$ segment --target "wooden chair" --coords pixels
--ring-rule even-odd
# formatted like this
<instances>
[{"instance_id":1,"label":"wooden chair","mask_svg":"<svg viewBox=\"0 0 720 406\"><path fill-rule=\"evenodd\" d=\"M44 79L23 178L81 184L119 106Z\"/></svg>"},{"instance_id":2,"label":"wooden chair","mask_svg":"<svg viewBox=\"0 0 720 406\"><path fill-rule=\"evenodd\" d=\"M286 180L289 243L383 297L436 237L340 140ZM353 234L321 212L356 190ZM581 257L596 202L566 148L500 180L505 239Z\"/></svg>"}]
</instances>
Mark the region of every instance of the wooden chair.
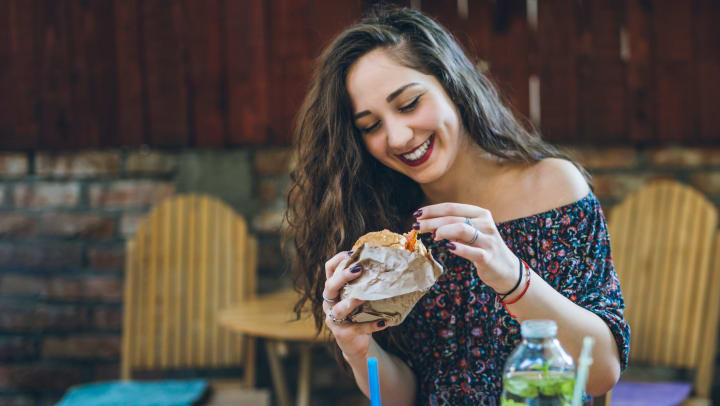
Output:
<instances>
[{"instance_id":1,"label":"wooden chair","mask_svg":"<svg viewBox=\"0 0 720 406\"><path fill-rule=\"evenodd\" d=\"M197 195L183 195L170 198L158 205L140 225L136 235L127 242L123 337L121 367L121 379L126 380L131 378L133 371L149 371L200 368L222 368L242 366L244 370L242 387L253 388L255 383L255 339L222 329L218 322L219 311L242 299L253 296L256 289L256 263L257 241L248 232L246 222L227 205L212 197ZM213 381L210 386L216 389L228 388L227 383Z\"/></svg>"},{"instance_id":2,"label":"wooden chair","mask_svg":"<svg viewBox=\"0 0 720 406\"><path fill-rule=\"evenodd\" d=\"M713 204L692 188L672 181L657 181L643 187L611 210L609 217L609 227L613 257L626 304L625 316L632 328L631 363L695 370L696 374L693 384L694 404L709 404L710 388L717 344L718 318L720 310L720 238L717 234L718 222L717 211Z\"/></svg>"}]
</instances>

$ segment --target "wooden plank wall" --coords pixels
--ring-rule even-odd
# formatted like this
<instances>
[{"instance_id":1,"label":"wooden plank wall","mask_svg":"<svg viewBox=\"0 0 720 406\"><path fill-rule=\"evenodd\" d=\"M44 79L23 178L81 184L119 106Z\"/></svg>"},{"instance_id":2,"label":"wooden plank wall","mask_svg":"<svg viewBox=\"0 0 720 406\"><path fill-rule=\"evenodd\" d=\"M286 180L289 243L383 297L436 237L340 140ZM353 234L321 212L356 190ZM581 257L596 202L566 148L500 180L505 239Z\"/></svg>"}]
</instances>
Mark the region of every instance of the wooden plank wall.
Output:
<instances>
[{"instance_id":1,"label":"wooden plank wall","mask_svg":"<svg viewBox=\"0 0 720 406\"><path fill-rule=\"evenodd\" d=\"M290 144L293 117L305 92L313 61L332 36L379 0L8 0L0 2L0 150L95 148L148 145L154 147L211 147ZM661 144L708 145L720 142L720 104L715 100L720 94L720 5L715 0L495 0L398 0L396 4L418 7L449 27L479 64L487 68L517 112L537 118L546 139L569 143L654 145ZM539 93L529 92L530 78L537 78Z\"/></svg>"}]
</instances>

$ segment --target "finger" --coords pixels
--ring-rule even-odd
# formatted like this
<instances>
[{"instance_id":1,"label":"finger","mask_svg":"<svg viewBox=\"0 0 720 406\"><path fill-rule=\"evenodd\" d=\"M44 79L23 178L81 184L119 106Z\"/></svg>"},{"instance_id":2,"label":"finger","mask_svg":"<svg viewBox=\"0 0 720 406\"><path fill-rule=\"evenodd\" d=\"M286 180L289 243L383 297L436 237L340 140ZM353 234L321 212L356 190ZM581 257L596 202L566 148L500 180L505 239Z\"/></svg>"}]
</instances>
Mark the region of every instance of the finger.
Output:
<instances>
[{"instance_id":1,"label":"finger","mask_svg":"<svg viewBox=\"0 0 720 406\"><path fill-rule=\"evenodd\" d=\"M496 232L497 228L496 224L491 216L487 217L484 217L471 219L471 223L473 227L477 229L486 234L493 234Z\"/></svg>"},{"instance_id":2,"label":"finger","mask_svg":"<svg viewBox=\"0 0 720 406\"><path fill-rule=\"evenodd\" d=\"M434 232L439 228L443 226L458 223L465 223L465 217L449 216L445 216L443 217L431 218L423 220L415 220L419 228L413 227L421 233Z\"/></svg>"},{"instance_id":3,"label":"finger","mask_svg":"<svg viewBox=\"0 0 720 406\"><path fill-rule=\"evenodd\" d=\"M456 255L464 258L476 264L486 264L488 259L489 254L487 250L481 248L470 246L466 244L460 242L454 241L446 243L446 247L452 252Z\"/></svg>"},{"instance_id":4,"label":"finger","mask_svg":"<svg viewBox=\"0 0 720 406\"><path fill-rule=\"evenodd\" d=\"M447 239L453 242L458 242L476 247L488 247L488 244L491 240L491 236L464 223L455 223L438 228L435 232L435 240Z\"/></svg>"},{"instance_id":5,"label":"finger","mask_svg":"<svg viewBox=\"0 0 720 406\"><path fill-rule=\"evenodd\" d=\"M351 298L342 300L331 307L331 310L336 319L344 319L356 309L366 301L358 299Z\"/></svg>"},{"instance_id":6,"label":"finger","mask_svg":"<svg viewBox=\"0 0 720 406\"><path fill-rule=\"evenodd\" d=\"M355 264L350 267L334 273L325 283L325 287L323 294L326 298L331 299L339 297L341 289L349 282L359 277L362 273L362 266L359 264Z\"/></svg>"},{"instance_id":7,"label":"finger","mask_svg":"<svg viewBox=\"0 0 720 406\"><path fill-rule=\"evenodd\" d=\"M488 215L489 211L483 208L477 206L458 203L447 202L423 207L418 210L422 213L415 218L423 220L441 217L452 216L464 218L468 217L472 218L477 217L483 217Z\"/></svg>"},{"instance_id":8,"label":"finger","mask_svg":"<svg viewBox=\"0 0 720 406\"><path fill-rule=\"evenodd\" d=\"M345 341L359 335L368 335L388 328L387 322L385 320L381 320L369 322L357 323L348 322L338 323L333 322L330 318L326 318L326 322L328 322L334 337L338 341Z\"/></svg>"},{"instance_id":9,"label":"finger","mask_svg":"<svg viewBox=\"0 0 720 406\"><path fill-rule=\"evenodd\" d=\"M388 326L386 320L381 320L377 321L358 323L352 323L352 328L356 334L369 334L386 329Z\"/></svg>"},{"instance_id":10,"label":"finger","mask_svg":"<svg viewBox=\"0 0 720 406\"><path fill-rule=\"evenodd\" d=\"M336 268L343 260L348 258L352 255L352 251L343 251L338 253L326 262L325 264L326 280L331 278Z\"/></svg>"},{"instance_id":11,"label":"finger","mask_svg":"<svg viewBox=\"0 0 720 406\"><path fill-rule=\"evenodd\" d=\"M329 311L326 314L324 321L326 326L331 330L333 336L337 338L338 332L341 327L345 322L339 323L341 322L335 322L332 317Z\"/></svg>"},{"instance_id":12,"label":"finger","mask_svg":"<svg viewBox=\"0 0 720 406\"><path fill-rule=\"evenodd\" d=\"M335 322L332 318L339 319L334 315L333 310L333 306L325 302L324 304L323 302L323 309L325 313L325 318L324 320L326 325L334 331L333 329L340 325L342 323Z\"/></svg>"},{"instance_id":13,"label":"finger","mask_svg":"<svg viewBox=\"0 0 720 406\"><path fill-rule=\"evenodd\" d=\"M338 305L330 305L324 304L323 308L325 312L325 323L330 326L335 326L346 323L348 324L352 323L347 316L352 313L352 311L366 301L354 299L347 299L337 304L343 303L343 305L338 307Z\"/></svg>"}]
</instances>

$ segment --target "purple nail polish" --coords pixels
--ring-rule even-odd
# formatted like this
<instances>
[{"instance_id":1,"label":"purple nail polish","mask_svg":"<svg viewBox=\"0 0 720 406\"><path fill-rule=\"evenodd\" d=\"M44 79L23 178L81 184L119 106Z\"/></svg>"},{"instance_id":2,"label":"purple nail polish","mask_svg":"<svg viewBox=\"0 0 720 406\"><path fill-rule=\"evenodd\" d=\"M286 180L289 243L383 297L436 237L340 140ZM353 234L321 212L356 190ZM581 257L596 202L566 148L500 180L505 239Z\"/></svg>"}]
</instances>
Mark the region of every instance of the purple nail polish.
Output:
<instances>
[{"instance_id":1,"label":"purple nail polish","mask_svg":"<svg viewBox=\"0 0 720 406\"><path fill-rule=\"evenodd\" d=\"M355 251L350 251L346 254L349 256L352 256L354 252Z\"/></svg>"},{"instance_id":2,"label":"purple nail polish","mask_svg":"<svg viewBox=\"0 0 720 406\"><path fill-rule=\"evenodd\" d=\"M350 268L351 273L357 273L361 271L362 270L362 266L359 264L357 264Z\"/></svg>"},{"instance_id":3,"label":"purple nail polish","mask_svg":"<svg viewBox=\"0 0 720 406\"><path fill-rule=\"evenodd\" d=\"M413 216L416 217L416 218L421 216L423 212L422 209L419 209L413 213Z\"/></svg>"},{"instance_id":4,"label":"purple nail polish","mask_svg":"<svg viewBox=\"0 0 720 406\"><path fill-rule=\"evenodd\" d=\"M432 239L435 240L436 238L436 232L433 232L432 235Z\"/></svg>"},{"instance_id":5,"label":"purple nail polish","mask_svg":"<svg viewBox=\"0 0 720 406\"><path fill-rule=\"evenodd\" d=\"M457 248L455 244L449 241L445 243L445 247L451 250L455 250Z\"/></svg>"},{"instance_id":6,"label":"purple nail polish","mask_svg":"<svg viewBox=\"0 0 720 406\"><path fill-rule=\"evenodd\" d=\"M419 230L420 228L420 224L418 222L414 222L416 223L413 223L412 228L416 230Z\"/></svg>"},{"instance_id":7,"label":"purple nail polish","mask_svg":"<svg viewBox=\"0 0 720 406\"><path fill-rule=\"evenodd\" d=\"M384 320L382 320L377 323L377 326L383 328L381 327L385 327L386 323Z\"/></svg>"}]
</instances>

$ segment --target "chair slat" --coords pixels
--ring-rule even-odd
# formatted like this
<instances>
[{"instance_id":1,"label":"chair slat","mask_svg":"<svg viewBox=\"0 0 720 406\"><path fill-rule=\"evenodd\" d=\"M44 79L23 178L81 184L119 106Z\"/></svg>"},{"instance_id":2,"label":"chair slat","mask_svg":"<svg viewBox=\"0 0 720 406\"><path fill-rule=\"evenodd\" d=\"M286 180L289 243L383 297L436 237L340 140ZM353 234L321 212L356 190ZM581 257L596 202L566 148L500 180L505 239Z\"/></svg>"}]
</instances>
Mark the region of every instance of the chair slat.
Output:
<instances>
[{"instance_id":1,"label":"chair slat","mask_svg":"<svg viewBox=\"0 0 720 406\"><path fill-rule=\"evenodd\" d=\"M174 288L173 286L172 314L174 321L172 347L172 367L181 367L182 339L184 332L182 318L183 281L185 280L185 268L182 261L184 249L183 244L185 235L184 222L184 206L186 198L183 197L175 199L175 203L172 207L171 220L173 224L172 233L173 242L172 247L172 265Z\"/></svg>"},{"instance_id":2,"label":"chair slat","mask_svg":"<svg viewBox=\"0 0 720 406\"><path fill-rule=\"evenodd\" d=\"M157 312L158 306L157 299L159 295L158 276L160 268L159 241L161 232L160 221L160 217L157 212L155 216L151 216L150 247L148 252L150 259L149 265L148 304L146 323L144 329L148 343L145 355L144 365L150 369L156 367L157 363L157 336L158 316Z\"/></svg>"},{"instance_id":3,"label":"chair slat","mask_svg":"<svg viewBox=\"0 0 720 406\"><path fill-rule=\"evenodd\" d=\"M198 361L200 365L205 365L206 361L206 347L207 315L207 292L208 286L207 279L208 275L209 241L208 209L206 200L200 200L200 231L198 244L200 248L200 253L198 267L199 273L198 277L199 283L199 294L198 299L199 313L197 334L198 338Z\"/></svg>"},{"instance_id":4,"label":"chair slat","mask_svg":"<svg viewBox=\"0 0 720 406\"><path fill-rule=\"evenodd\" d=\"M654 323L651 336L652 340L650 362L663 363L665 358L664 347L671 345L678 340L676 331L668 326L669 317L678 304L671 292L673 284L678 284L677 273L673 271L675 263L673 259L680 255L675 243L675 236L681 227L679 227L682 199L681 190L671 183L663 183L657 189L657 198L661 203L662 208L652 220L660 225L658 234L656 236L658 245L654 250L657 254L657 261L653 270L652 281L653 288L645 294L652 300L652 306L655 310L652 316Z\"/></svg>"},{"instance_id":5,"label":"chair slat","mask_svg":"<svg viewBox=\"0 0 720 406\"><path fill-rule=\"evenodd\" d=\"M232 254L234 250L231 229L232 231L232 221L227 210L222 210L220 219L222 230L222 235L226 237L222 240L223 248L221 253L222 261L221 273L224 283L222 286L223 297L221 304L221 308L227 308L233 303L231 294L231 290L233 285L232 258ZM221 353L223 357L221 361L224 366L232 365L231 340L231 334L229 329L222 329L221 334Z\"/></svg>"},{"instance_id":6,"label":"chair slat","mask_svg":"<svg viewBox=\"0 0 720 406\"><path fill-rule=\"evenodd\" d=\"M195 348L195 312L197 308L195 291L197 286L196 249L198 243L196 238L198 227L197 220L197 203L194 195L189 198L188 225L189 225L188 236L188 250L187 271L188 280L187 291L186 313L187 317L186 321L187 331L186 353L187 361L185 365L189 366L194 364L197 358Z\"/></svg>"},{"instance_id":7,"label":"chair slat","mask_svg":"<svg viewBox=\"0 0 720 406\"><path fill-rule=\"evenodd\" d=\"M665 251L666 255L665 265L658 274L657 278L669 281L669 290L661 294L665 297L664 308L658 310L660 321L665 328L661 337L661 344L660 353L654 358L664 365L671 365L676 362L674 353L681 344L682 338L682 332L673 326L680 323L685 316L683 311L685 299L682 293L684 288L689 282L689 278L676 270L682 269L687 258L687 241L691 236L692 232L688 226L689 213L687 212L691 203L691 198L680 185L675 185L674 196L678 208L671 214L671 222L673 226L667 231L669 244L665 247L659 248Z\"/></svg>"},{"instance_id":8,"label":"chair slat","mask_svg":"<svg viewBox=\"0 0 720 406\"><path fill-rule=\"evenodd\" d=\"M644 330L650 321L641 317L634 316L644 314L644 308L648 305L647 296L647 287L638 281L648 279L648 270L651 266L651 248L649 239L636 239L635 235L654 235L657 224L642 217L640 213L655 210L655 206L658 202L651 194L639 194L636 199L631 200L617 209L627 211L632 230L638 234L628 234L626 240L619 242L619 249L616 253L613 244L613 257L627 257L627 268L618 268L617 271L621 279L621 286L628 291L629 298L626 313L633 329ZM649 348L648 343L641 339L632 343L631 348L631 357L646 358Z\"/></svg>"},{"instance_id":9,"label":"chair slat","mask_svg":"<svg viewBox=\"0 0 720 406\"><path fill-rule=\"evenodd\" d=\"M227 270L228 274L226 288L228 295L228 300L230 304L237 302L237 293L236 289L237 283L237 278L241 276L238 272L233 271L237 265L242 263L237 261L239 257L237 251L237 230L234 219L228 219L224 225L226 228L226 232L229 237L227 240L227 249L225 253ZM235 350L235 346L236 340L239 340L238 335L233 333L226 329L228 336L226 344L225 352L228 356L230 364L241 363L242 352Z\"/></svg>"},{"instance_id":10,"label":"chair slat","mask_svg":"<svg viewBox=\"0 0 720 406\"><path fill-rule=\"evenodd\" d=\"M254 366L256 354L256 346L257 340L249 336L241 345L243 353L245 357L244 368L247 373L245 378L246 386L251 387L255 387L255 370ZM245 264L246 269L257 269L257 262L258 242L256 238L246 233L240 235L244 241L246 263ZM244 298L255 296L257 289L257 272L247 272L245 280L245 288L242 292ZM245 231L245 226L243 221L243 228Z\"/></svg>"},{"instance_id":11,"label":"chair slat","mask_svg":"<svg viewBox=\"0 0 720 406\"><path fill-rule=\"evenodd\" d=\"M608 226L612 248L614 264L616 269L629 269L632 263L632 256L635 251L628 252L627 246L631 239L632 232L630 218L632 218L632 205L625 202L623 207L617 207L608 220ZM624 273L618 272L618 276L626 307L635 301L634 292L631 288L635 285L626 280L634 273ZM626 320L632 326L634 321L630 319L631 314L625 313Z\"/></svg>"},{"instance_id":12,"label":"chair slat","mask_svg":"<svg viewBox=\"0 0 720 406\"><path fill-rule=\"evenodd\" d=\"M143 269L147 252L147 242L146 233L142 233L138 238L137 253L137 269L138 283L135 287L135 293L137 305L136 307L137 311L135 321L136 326L134 330L135 334L132 340L132 344L134 348L134 366L144 366L143 359L143 352L148 350L148 344L144 330L145 323L146 311L140 311L148 308L148 295L147 293L148 275Z\"/></svg>"},{"instance_id":13,"label":"chair slat","mask_svg":"<svg viewBox=\"0 0 720 406\"><path fill-rule=\"evenodd\" d=\"M246 256L247 260L246 267L250 269L257 269L257 262L258 242L257 238L248 235L245 244L247 245ZM249 276L246 280L246 285L243 297L245 298L255 296L257 291L257 274L253 272L249 274Z\"/></svg>"},{"instance_id":14,"label":"chair slat","mask_svg":"<svg viewBox=\"0 0 720 406\"><path fill-rule=\"evenodd\" d=\"M650 362L658 362L662 340L666 339L665 322L664 318L658 317L660 312L666 312L665 305L668 299L665 295L665 291L668 286L667 279L662 273L665 266L667 248L670 241L670 225L668 221L672 215L672 201L669 197L670 193L667 183L660 183L653 191L654 200L658 201L654 218L650 220L656 225L653 236L655 244L652 248L650 264L647 270L645 293L645 297L651 310L644 313L648 332L647 342L648 350L647 357Z\"/></svg>"},{"instance_id":15,"label":"chair slat","mask_svg":"<svg viewBox=\"0 0 720 406\"><path fill-rule=\"evenodd\" d=\"M688 293L690 300L690 309L687 318L690 324L688 328L689 332L684 348L690 349L685 365L697 367L699 361L700 345L700 338L703 332L706 316L705 312L709 309L704 308L705 297L700 295L710 281L712 246L717 220L716 210L707 206L699 211L700 216L699 226L696 232L699 240L695 246L696 250L695 260L696 266L691 271L697 276L692 279L694 283ZM703 201L697 205L702 206L708 204ZM711 292L708 294L718 294L718 292ZM707 227L712 224L712 228Z\"/></svg>"},{"instance_id":16,"label":"chair slat","mask_svg":"<svg viewBox=\"0 0 720 406\"><path fill-rule=\"evenodd\" d=\"M237 234L237 253L242 256L238 260L248 269L255 269L255 265L253 262L252 256L257 248L257 246L252 244L253 240L249 236L246 231L247 226L244 221L238 221ZM239 275L237 278L238 287L235 293L236 300L245 299L249 297L249 292L255 273L249 273L245 275ZM248 343L246 339L242 339L238 334L237 349L245 358L248 354Z\"/></svg>"},{"instance_id":17,"label":"chair slat","mask_svg":"<svg viewBox=\"0 0 720 406\"><path fill-rule=\"evenodd\" d=\"M697 395L703 398L709 398L711 393L712 374L716 357L717 346L718 326L720 323L720 291L720 231L714 235L714 240L711 246L713 254L713 261L710 268L710 281L704 292L707 299L702 305L706 312L703 316L707 321L707 325L704 329L702 338L698 369L695 380L695 386Z\"/></svg>"},{"instance_id":18,"label":"chair slat","mask_svg":"<svg viewBox=\"0 0 720 406\"><path fill-rule=\"evenodd\" d=\"M211 365L215 367L219 365L220 333L220 327L217 317L217 312L220 307L220 290L221 262L220 253L221 233L219 213L220 208L218 204L212 204L212 216L214 225L212 228L213 235L211 248L213 252L211 265L212 269L211 276L212 294L210 298L213 305L209 306L210 314L209 328L211 333L210 338L211 345L210 356Z\"/></svg>"},{"instance_id":19,"label":"chair slat","mask_svg":"<svg viewBox=\"0 0 720 406\"><path fill-rule=\"evenodd\" d=\"M159 318L160 320L161 334L159 350L160 354L160 366L163 368L169 368L170 336L170 332L172 321L172 315L170 311L170 297L171 293L170 284L170 250L171 242L170 227L171 223L169 219L173 204L171 200L165 203L166 207L157 214L160 219L160 230L161 239L159 243L162 247L160 252L161 256L160 260L161 292L162 311Z\"/></svg>"},{"instance_id":20,"label":"chair slat","mask_svg":"<svg viewBox=\"0 0 720 406\"><path fill-rule=\"evenodd\" d=\"M135 243L133 239L126 241L125 283L124 288L123 330L122 341L121 368L120 376L122 380L129 380L131 377L130 371L131 371L132 356L131 352L132 346L131 341L135 331L131 315L135 312L134 300L135 284L135 268L137 259L135 249Z\"/></svg>"},{"instance_id":21,"label":"chair slat","mask_svg":"<svg viewBox=\"0 0 720 406\"><path fill-rule=\"evenodd\" d=\"M672 357L672 362L666 365L681 366L691 365L690 359L693 358L689 353L693 352L692 349L687 347L688 341L688 335L692 333L686 329L690 327L689 314L691 307L691 301L696 299L689 296L698 275L696 271L699 263L699 258L697 258L697 247L701 238L696 231L703 220L702 213L698 211L697 205L700 201L688 199L688 211L686 219L686 233L684 237L686 251L685 255L680 255L680 263L676 271L683 276L682 281L676 288L682 300L678 304L678 312L684 316L678 323L676 327L678 331L683 333L678 343L678 347L668 349L669 352L675 352Z\"/></svg>"}]
</instances>

